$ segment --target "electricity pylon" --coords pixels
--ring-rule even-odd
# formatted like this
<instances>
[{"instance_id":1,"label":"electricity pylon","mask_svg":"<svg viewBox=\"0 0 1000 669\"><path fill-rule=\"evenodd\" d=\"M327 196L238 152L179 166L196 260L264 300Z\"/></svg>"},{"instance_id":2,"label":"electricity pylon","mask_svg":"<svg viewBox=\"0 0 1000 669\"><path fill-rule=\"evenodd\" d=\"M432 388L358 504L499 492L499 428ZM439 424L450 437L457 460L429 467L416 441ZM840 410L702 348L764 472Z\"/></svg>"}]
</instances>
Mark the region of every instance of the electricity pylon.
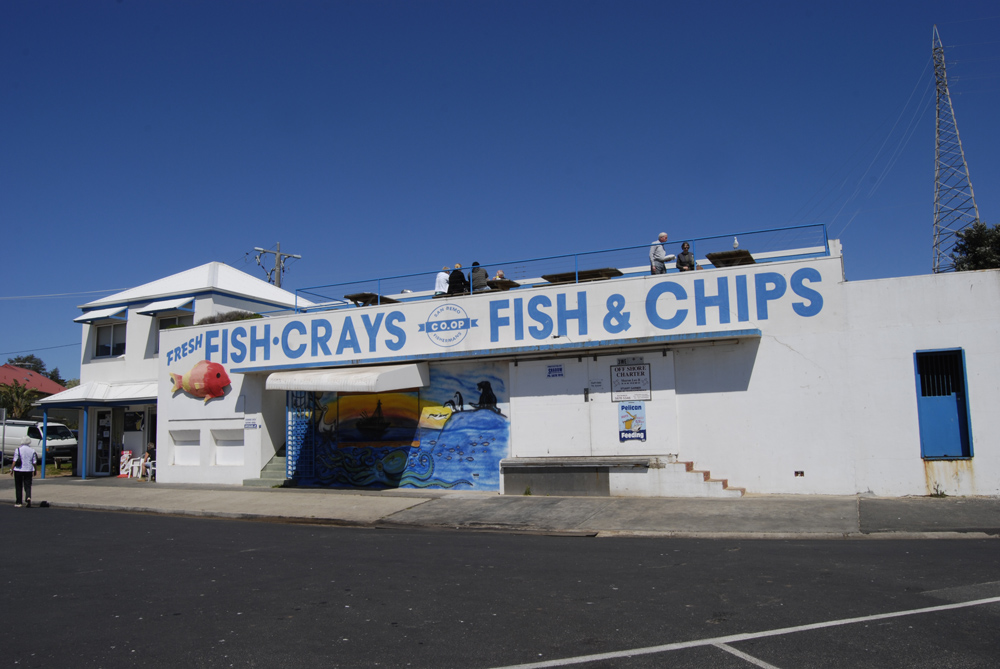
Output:
<instances>
[{"instance_id":1,"label":"electricity pylon","mask_svg":"<svg viewBox=\"0 0 1000 669\"><path fill-rule=\"evenodd\" d=\"M933 29L932 48L936 86L936 129L933 272L954 271L954 262L951 257L957 233L979 220L979 216L966 161L960 139L949 90L945 65L944 50L936 25Z\"/></svg>"}]
</instances>

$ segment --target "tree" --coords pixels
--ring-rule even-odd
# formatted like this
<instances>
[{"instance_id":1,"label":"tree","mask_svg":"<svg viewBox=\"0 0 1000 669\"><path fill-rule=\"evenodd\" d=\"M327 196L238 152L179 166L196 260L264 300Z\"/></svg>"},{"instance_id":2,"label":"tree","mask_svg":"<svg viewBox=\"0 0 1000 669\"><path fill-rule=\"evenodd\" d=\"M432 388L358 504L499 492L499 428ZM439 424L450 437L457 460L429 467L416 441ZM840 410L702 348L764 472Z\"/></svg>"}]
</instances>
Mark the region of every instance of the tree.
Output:
<instances>
[{"instance_id":1,"label":"tree","mask_svg":"<svg viewBox=\"0 0 1000 669\"><path fill-rule=\"evenodd\" d=\"M65 386L66 384L59 371L58 368L53 368L52 372L47 371L46 363L33 354L23 356L19 356L12 358L8 358L7 363L23 369L28 369L48 378L56 383Z\"/></svg>"},{"instance_id":2,"label":"tree","mask_svg":"<svg viewBox=\"0 0 1000 669\"><path fill-rule=\"evenodd\" d=\"M7 410L8 416L12 419L21 419L29 417L32 407L33 402L37 399L37 395L36 391L24 385L15 380L12 384L0 384L0 405Z\"/></svg>"},{"instance_id":3,"label":"tree","mask_svg":"<svg viewBox=\"0 0 1000 669\"><path fill-rule=\"evenodd\" d=\"M47 375L49 379L58 384L65 387L67 382L61 377L58 367L51 370Z\"/></svg>"},{"instance_id":4,"label":"tree","mask_svg":"<svg viewBox=\"0 0 1000 669\"><path fill-rule=\"evenodd\" d=\"M956 271L963 271L1000 268L1000 224L990 227L978 220L964 230L956 232L957 240L950 255Z\"/></svg>"},{"instance_id":5,"label":"tree","mask_svg":"<svg viewBox=\"0 0 1000 669\"><path fill-rule=\"evenodd\" d=\"M19 356L12 358L8 358L7 363L21 368L30 370L42 375L47 376L46 364L39 358L32 354L25 356Z\"/></svg>"}]
</instances>

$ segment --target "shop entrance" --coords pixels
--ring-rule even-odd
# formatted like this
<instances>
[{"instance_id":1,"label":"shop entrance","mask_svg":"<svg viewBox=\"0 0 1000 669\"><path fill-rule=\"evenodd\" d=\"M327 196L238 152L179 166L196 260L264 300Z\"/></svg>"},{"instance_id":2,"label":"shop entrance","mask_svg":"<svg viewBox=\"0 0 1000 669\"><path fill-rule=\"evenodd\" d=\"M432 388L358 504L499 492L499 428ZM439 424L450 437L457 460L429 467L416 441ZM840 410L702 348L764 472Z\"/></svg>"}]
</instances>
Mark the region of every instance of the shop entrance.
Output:
<instances>
[{"instance_id":1,"label":"shop entrance","mask_svg":"<svg viewBox=\"0 0 1000 669\"><path fill-rule=\"evenodd\" d=\"M112 412L109 410L100 410L96 412L96 432L94 456L94 467L93 471L95 475L110 475L111 451L111 434Z\"/></svg>"},{"instance_id":2,"label":"shop entrance","mask_svg":"<svg viewBox=\"0 0 1000 669\"><path fill-rule=\"evenodd\" d=\"M109 409L102 409L95 412L96 420L93 461L93 473L98 476L108 476L118 473L119 461L122 450L125 413L123 408L116 407Z\"/></svg>"}]
</instances>

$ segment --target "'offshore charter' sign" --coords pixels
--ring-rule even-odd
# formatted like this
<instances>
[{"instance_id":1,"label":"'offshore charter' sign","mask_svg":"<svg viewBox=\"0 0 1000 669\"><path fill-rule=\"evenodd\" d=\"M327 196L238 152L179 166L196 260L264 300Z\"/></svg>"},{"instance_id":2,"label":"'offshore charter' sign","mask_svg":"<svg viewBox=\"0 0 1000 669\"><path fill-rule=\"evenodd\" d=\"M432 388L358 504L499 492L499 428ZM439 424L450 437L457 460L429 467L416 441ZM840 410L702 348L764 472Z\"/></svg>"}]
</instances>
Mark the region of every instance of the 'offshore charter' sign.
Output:
<instances>
[{"instance_id":1,"label":"'offshore charter' sign","mask_svg":"<svg viewBox=\"0 0 1000 669\"><path fill-rule=\"evenodd\" d=\"M538 351L566 345L583 346L593 342L635 341L660 335L708 333L740 324L742 328L757 327L768 320L812 318L824 311L824 289L840 279L839 258L825 258L812 261L720 271L629 278L583 284L564 284L505 292L493 291L447 301L427 300L359 309L352 308L163 331L160 359L169 368L190 356L230 366L233 372L286 368L332 366L431 357L473 355L497 352Z\"/></svg>"},{"instance_id":2,"label":"'offshore charter' sign","mask_svg":"<svg viewBox=\"0 0 1000 669\"><path fill-rule=\"evenodd\" d=\"M645 364L611 365L611 401L638 400L651 400L651 364Z\"/></svg>"}]
</instances>

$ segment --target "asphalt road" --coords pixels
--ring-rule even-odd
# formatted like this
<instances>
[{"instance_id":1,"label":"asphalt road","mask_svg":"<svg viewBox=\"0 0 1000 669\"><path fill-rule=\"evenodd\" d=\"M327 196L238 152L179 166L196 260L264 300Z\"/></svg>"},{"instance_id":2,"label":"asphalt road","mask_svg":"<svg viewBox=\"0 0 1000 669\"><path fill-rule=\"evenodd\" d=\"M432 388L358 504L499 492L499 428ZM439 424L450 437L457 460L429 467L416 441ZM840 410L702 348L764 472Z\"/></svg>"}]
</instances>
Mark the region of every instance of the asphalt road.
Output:
<instances>
[{"instance_id":1,"label":"asphalt road","mask_svg":"<svg viewBox=\"0 0 1000 669\"><path fill-rule=\"evenodd\" d=\"M0 664L23 667L501 667L528 663L589 667L995 667L1000 661L1000 551L995 540L880 540L776 541L561 537L463 532L354 529L55 509L17 509L5 504L0 510L4 586L0 600Z\"/></svg>"}]
</instances>

